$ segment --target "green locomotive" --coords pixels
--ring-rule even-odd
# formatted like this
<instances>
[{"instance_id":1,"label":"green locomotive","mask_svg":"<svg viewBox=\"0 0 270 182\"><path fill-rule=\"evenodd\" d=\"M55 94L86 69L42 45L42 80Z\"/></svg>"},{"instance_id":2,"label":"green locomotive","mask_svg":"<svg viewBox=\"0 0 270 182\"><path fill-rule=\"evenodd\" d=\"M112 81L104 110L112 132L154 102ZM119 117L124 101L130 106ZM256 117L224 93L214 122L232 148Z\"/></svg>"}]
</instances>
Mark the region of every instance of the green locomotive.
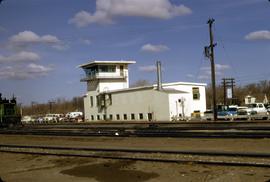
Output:
<instances>
[{"instance_id":1,"label":"green locomotive","mask_svg":"<svg viewBox=\"0 0 270 182\"><path fill-rule=\"evenodd\" d=\"M3 100L2 95L0 92L0 127L8 127L16 125L19 125L21 122L21 115L19 111L19 109L17 106L16 99L13 95L13 98L9 100L5 98Z\"/></svg>"}]
</instances>

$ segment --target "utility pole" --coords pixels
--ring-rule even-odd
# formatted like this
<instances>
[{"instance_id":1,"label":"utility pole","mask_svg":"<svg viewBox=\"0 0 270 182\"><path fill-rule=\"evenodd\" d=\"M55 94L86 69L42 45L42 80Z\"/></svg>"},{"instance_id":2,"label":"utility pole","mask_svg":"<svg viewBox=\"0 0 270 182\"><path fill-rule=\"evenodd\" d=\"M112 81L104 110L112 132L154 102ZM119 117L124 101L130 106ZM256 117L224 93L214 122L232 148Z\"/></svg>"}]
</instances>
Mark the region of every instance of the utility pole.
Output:
<instances>
[{"instance_id":1,"label":"utility pole","mask_svg":"<svg viewBox=\"0 0 270 182\"><path fill-rule=\"evenodd\" d=\"M214 54L214 47L217 45L213 43L213 37L212 26L215 20L213 19L209 19L207 23L208 24L209 24L210 43L210 45L205 47L205 56L210 59L211 65L211 72L212 90L212 98L213 116L213 120L215 121L217 120L217 116L216 99L216 90L215 75L215 71Z\"/></svg>"},{"instance_id":2,"label":"utility pole","mask_svg":"<svg viewBox=\"0 0 270 182\"><path fill-rule=\"evenodd\" d=\"M52 113L52 105L56 102L52 101L49 101L49 112Z\"/></svg>"}]
</instances>

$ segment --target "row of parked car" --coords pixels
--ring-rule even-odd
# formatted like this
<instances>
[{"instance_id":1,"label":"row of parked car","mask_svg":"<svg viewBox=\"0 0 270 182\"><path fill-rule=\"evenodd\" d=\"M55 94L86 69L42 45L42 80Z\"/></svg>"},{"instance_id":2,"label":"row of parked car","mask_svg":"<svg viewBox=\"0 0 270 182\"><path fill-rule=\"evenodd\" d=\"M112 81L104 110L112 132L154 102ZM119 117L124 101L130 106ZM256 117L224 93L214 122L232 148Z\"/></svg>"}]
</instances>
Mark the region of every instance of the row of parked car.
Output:
<instances>
[{"instance_id":1,"label":"row of parked car","mask_svg":"<svg viewBox=\"0 0 270 182\"><path fill-rule=\"evenodd\" d=\"M69 112L65 114L52 114L52 113L44 115L44 116L40 115L28 116L30 115L24 116L22 118L22 123L50 123L67 122L82 122L83 120L83 113L81 112Z\"/></svg>"},{"instance_id":2,"label":"row of parked car","mask_svg":"<svg viewBox=\"0 0 270 182\"><path fill-rule=\"evenodd\" d=\"M270 106L266 106L262 103L252 103L254 104L249 104L245 106L238 106L234 105L232 106L218 106L218 110L217 115L218 119L223 120L254 120L261 119L265 120L269 119L270 115ZM203 119L206 120L212 120L213 118L213 111L211 110L207 110L204 114Z\"/></svg>"}]
</instances>

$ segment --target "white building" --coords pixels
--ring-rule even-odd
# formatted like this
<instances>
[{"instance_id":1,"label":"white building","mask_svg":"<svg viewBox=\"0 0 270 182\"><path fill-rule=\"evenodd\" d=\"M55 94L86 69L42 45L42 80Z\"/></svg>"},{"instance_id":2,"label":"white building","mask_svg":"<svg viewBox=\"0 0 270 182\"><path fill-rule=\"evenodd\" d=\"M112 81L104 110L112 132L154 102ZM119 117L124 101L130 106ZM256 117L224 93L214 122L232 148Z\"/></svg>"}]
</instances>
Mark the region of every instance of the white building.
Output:
<instances>
[{"instance_id":1,"label":"white building","mask_svg":"<svg viewBox=\"0 0 270 182\"><path fill-rule=\"evenodd\" d=\"M206 103L205 90L206 84L181 82L169 83L164 83L161 90L157 90L157 85L132 88L129 88L128 69L128 65L136 62L134 61L93 61L86 64L79 65L85 72L87 76L80 80L87 82L87 93L84 99L85 121L91 121L104 120L123 121L125 120L130 121L134 120L147 121L170 121L180 117L190 117L193 112L201 113L206 110Z\"/></svg>"},{"instance_id":2,"label":"white building","mask_svg":"<svg viewBox=\"0 0 270 182\"><path fill-rule=\"evenodd\" d=\"M251 104L257 103L256 102L256 98L252 96L248 95L245 97L245 103L246 105Z\"/></svg>"}]
</instances>

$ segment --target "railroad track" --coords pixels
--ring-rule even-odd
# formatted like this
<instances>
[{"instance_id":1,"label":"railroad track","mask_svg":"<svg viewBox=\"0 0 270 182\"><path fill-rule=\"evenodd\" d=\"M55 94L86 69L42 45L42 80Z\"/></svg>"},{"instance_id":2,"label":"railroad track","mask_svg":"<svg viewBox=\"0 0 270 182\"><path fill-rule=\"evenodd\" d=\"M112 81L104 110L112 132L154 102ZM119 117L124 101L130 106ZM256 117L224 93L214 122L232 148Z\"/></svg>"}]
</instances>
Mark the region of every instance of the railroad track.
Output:
<instances>
[{"instance_id":1,"label":"railroad track","mask_svg":"<svg viewBox=\"0 0 270 182\"><path fill-rule=\"evenodd\" d=\"M231 152L209 151L203 151L169 150L152 150L148 149L116 148L80 148L76 147L42 146L18 145L0 145L0 152L21 153L25 154L40 155L70 156L75 157L82 157L105 158L113 159L130 160L150 161L155 162L172 162L193 163L217 165L242 166L265 167L270 168L270 153L250 153L246 152L238 153Z\"/></svg>"},{"instance_id":2,"label":"railroad track","mask_svg":"<svg viewBox=\"0 0 270 182\"><path fill-rule=\"evenodd\" d=\"M114 136L125 137L177 137L200 138L270 138L270 122L243 122L239 123L227 122L215 123L195 123L167 124L169 125L161 124L139 124L135 125L131 124L113 125L112 124L106 125L95 125L91 124L77 125L72 124L62 125L57 124L55 125L25 125L24 127L12 128L1 129L0 134L7 134L30 135L41 135L64 136L106 136L110 137Z\"/></svg>"},{"instance_id":3,"label":"railroad track","mask_svg":"<svg viewBox=\"0 0 270 182\"><path fill-rule=\"evenodd\" d=\"M0 133L1 134L29 135L64 136L99 136L116 137L114 136L121 137L162 137L197 138L270 138L270 130L262 130L258 131L254 130L184 130L168 129L164 130L160 129L142 129L144 130L138 129L121 129L91 130L55 130L25 129L21 129L19 130L1 130Z\"/></svg>"}]
</instances>

